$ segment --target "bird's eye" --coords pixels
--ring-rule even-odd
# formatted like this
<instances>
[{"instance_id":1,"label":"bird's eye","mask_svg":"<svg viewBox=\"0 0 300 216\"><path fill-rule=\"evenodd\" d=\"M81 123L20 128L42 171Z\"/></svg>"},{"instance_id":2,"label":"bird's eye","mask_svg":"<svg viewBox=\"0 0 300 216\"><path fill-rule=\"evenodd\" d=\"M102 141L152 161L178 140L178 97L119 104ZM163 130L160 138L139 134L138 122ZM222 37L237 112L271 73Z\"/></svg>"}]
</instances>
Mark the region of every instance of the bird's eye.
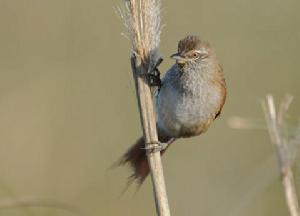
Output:
<instances>
[{"instance_id":1,"label":"bird's eye","mask_svg":"<svg viewBox=\"0 0 300 216\"><path fill-rule=\"evenodd\" d=\"M198 58L199 57L199 53L195 52L194 51L193 56L194 58Z\"/></svg>"}]
</instances>

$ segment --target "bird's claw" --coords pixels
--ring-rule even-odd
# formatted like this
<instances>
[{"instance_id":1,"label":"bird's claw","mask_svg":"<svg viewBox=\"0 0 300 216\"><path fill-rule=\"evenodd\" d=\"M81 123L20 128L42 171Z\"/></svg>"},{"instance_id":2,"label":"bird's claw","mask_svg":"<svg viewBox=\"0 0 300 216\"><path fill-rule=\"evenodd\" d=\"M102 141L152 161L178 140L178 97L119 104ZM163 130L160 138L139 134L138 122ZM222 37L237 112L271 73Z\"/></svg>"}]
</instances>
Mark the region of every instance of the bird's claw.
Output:
<instances>
[{"instance_id":1,"label":"bird's claw","mask_svg":"<svg viewBox=\"0 0 300 216\"><path fill-rule=\"evenodd\" d=\"M148 82L150 86L154 86L158 87L159 90L161 86L161 82L160 75L161 74L158 68L158 67L161 63L164 60L161 58L159 58L154 65L154 66L151 70L150 69L146 75Z\"/></svg>"},{"instance_id":2,"label":"bird's claw","mask_svg":"<svg viewBox=\"0 0 300 216\"><path fill-rule=\"evenodd\" d=\"M158 152L165 150L167 148L168 144L169 143L164 143L159 142L155 143L147 144L145 148L141 148L143 149L150 153L154 153L160 151Z\"/></svg>"},{"instance_id":3,"label":"bird's claw","mask_svg":"<svg viewBox=\"0 0 300 216\"><path fill-rule=\"evenodd\" d=\"M154 70L147 74L148 76L147 75L148 82L150 86L157 86L159 89L161 86L160 71L159 72L158 68L155 68Z\"/></svg>"}]
</instances>

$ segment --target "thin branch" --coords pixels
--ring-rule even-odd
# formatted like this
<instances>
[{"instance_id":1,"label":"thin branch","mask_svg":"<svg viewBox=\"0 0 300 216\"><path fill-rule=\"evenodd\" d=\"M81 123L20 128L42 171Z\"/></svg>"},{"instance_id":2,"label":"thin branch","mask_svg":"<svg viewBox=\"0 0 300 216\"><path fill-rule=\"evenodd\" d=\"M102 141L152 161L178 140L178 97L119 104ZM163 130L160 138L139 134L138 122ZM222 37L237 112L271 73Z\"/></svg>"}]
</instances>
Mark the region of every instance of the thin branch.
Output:
<instances>
[{"instance_id":1,"label":"thin branch","mask_svg":"<svg viewBox=\"0 0 300 216\"><path fill-rule=\"evenodd\" d=\"M132 52L131 63L133 75L135 82L136 92L145 142L147 149L158 142L155 114L153 104L153 98L150 87L144 75L155 68L156 63L160 57L158 53L158 48L160 40L160 34L161 30L160 23L160 0L125 0L125 9L119 10L124 21L124 23L127 29L127 36L130 40L132 45ZM160 216L170 216L170 212L168 202L163 172L160 152L147 152L148 163L150 168L157 213Z\"/></svg>"},{"instance_id":2,"label":"thin branch","mask_svg":"<svg viewBox=\"0 0 300 216\"><path fill-rule=\"evenodd\" d=\"M282 183L284 189L286 201L290 215L293 216L300 216L299 209L299 204L296 191L293 174L291 167L291 163L290 163L288 154L287 145L288 140L285 137L283 132L284 130L284 117L287 111L292 100L292 96L287 95L284 100L280 103L278 114L276 111L274 100L271 95L267 95L266 100L262 103L269 132L272 141L276 147L277 153L278 162L280 170L281 177Z\"/></svg>"}]
</instances>

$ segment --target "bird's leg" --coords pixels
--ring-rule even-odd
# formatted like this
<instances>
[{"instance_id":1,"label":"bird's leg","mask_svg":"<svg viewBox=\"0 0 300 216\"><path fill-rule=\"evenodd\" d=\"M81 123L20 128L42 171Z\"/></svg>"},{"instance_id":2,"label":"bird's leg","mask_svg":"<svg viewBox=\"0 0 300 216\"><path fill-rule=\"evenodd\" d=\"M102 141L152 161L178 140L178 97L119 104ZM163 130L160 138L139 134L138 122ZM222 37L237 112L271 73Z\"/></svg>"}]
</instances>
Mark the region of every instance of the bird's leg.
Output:
<instances>
[{"instance_id":1,"label":"bird's leg","mask_svg":"<svg viewBox=\"0 0 300 216\"><path fill-rule=\"evenodd\" d=\"M159 91L161 86L160 71L159 72L158 66L162 63L163 59L160 57L156 62L154 65L154 67L150 69L146 75L147 77L148 82L150 86L157 86Z\"/></svg>"},{"instance_id":2,"label":"bird's leg","mask_svg":"<svg viewBox=\"0 0 300 216\"><path fill-rule=\"evenodd\" d=\"M164 151L170 144L174 142L176 138L171 138L168 142L162 143L164 142L159 142L151 143L147 144L145 148L141 148L151 153L159 151Z\"/></svg>"},{"instance_id":3,"label":"bird's leg","mask_svg":"<svg viewBox=\"0 0 300 216\"><path fill-rule=\"evenodd\" d=\"M160 72L158 69L159 68L155 68L154 70L149 73L148 74L147 78L150 86L157 86L159 88L161 87Z\"/></svg>"},{"instance_id":4,"label":"bird's leg","mask_svg":"<svg viewBox=\"0 0 300 216\"><path fill-rule=\"evenodd\" d=\"M143 149L150 153L153 153L158 151L162 151L167 148L168 144L169 143L164 143L159 142L155 143L151 143L147 144L145 148L141 148Z\"/></svg>"}]
</instances>

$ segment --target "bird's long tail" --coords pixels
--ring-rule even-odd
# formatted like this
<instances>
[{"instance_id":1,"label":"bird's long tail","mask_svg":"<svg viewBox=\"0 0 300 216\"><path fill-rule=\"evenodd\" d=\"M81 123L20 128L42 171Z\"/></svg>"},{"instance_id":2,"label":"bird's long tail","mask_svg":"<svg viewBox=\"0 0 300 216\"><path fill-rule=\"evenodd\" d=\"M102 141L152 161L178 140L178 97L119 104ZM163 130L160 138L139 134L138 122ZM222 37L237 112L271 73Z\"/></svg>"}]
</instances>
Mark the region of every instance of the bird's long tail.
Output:
<instances>
[{"instance_id":1,"label":"bird's long tail","mask_svg":"<svg viewBox=\"0 0 300 216\"><path fill-rule=\"evenodd\" d=\"M133 173L129 178L129 182L136 180L139 185L143 183L145 179L148 175L150 170L148 163L147 158L145 147L145 142L143 137L142 137L137 140L135 144L128 149L128 150L121 158L119 165L123 165L128 164L130 165L133 171ZM161 154L163 154L173 141L172 139L164 139L163 138L163 142L169 142L169 143L165 149L161 151ZM161 141L162 139L158 139Z\"/></svg>"}]
</instances>

